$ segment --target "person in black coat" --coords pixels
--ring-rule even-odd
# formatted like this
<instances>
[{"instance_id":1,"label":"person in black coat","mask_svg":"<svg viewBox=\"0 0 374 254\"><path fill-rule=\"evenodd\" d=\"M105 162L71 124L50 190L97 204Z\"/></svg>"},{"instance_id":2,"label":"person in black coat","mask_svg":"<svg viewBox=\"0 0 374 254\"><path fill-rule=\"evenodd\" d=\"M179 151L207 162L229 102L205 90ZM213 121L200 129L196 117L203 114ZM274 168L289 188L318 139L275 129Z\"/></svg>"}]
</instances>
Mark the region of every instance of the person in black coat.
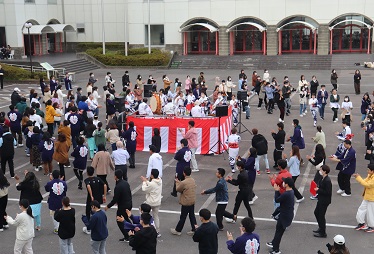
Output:
<instances>
[{"instance_id":1,"label":"person in black coat","mask_svg":"<svg viewBox=\"0 0 374 254\"><path fill-rule=\"evenodd\" d=\"M360 94L360 88L361 74L359 70L356 70L354 76L354 87L356 95Z\"/></svg>"},{"instance_id":2,"label":"person in black coat","mask_svg":"<svg viewBox=\"0 0 374 254\"><path fill-rule=\"evenodd\" d=\"M281 159L282 159L282 155L284 148L286 132L284 130L284 125L282 122L278 122L280 123L277 123L278 131L276 134L275 131L271 131L272 136L275 142L275 148L273 154L274 161L274 165L273 168L278 169L277 161Z\"/></svg>"},{"instance_id":3,"label":"person in black coat","mask_svg":"<svg viewBox=\"0 0 374 254\"><path fill-rule=\"evenodd\" d=\"M200 220L202 223L196 230L194 235L193 236L193 241L199 243L198 250L199 248L199 254L217 254L218 252L218 240L217 235L219 231L218 225L210 221L211 216L211 212L207 209L204 208L199 211Z\"/></svg>"},{"instance_id":4,"label":"person in black coat","mask_svg":"<svg viewBox=\"0 0 374 254\"><path fill-rule=\"evenodd\" d=\"M282 194L280 194L280 186L274 183L275 197L275 202L280 203L280 211L279 218L277 221L275 234L273 239L271 242L267 242L266 245L270 248L272 248L272 252L270 254L280 253L279 248L282 237L287 227L291 225L294 215L294 192L292 189L294 185L292 178L283 178L283 182L285 186L286 191Z\"/></svg>"},{"instance_id":5,"label":"person in black coat","mask_svg":"<svg viewBox=\"0 0 374 254\"><path fill-rule=\"evenodd\" d=\"M235 215L235 220L241 204L243 202L245 207L246 207L248 213L248 217L253 218L252 212L251 208L249 204L250 192L250 186L248 178L248 173L245 169L245 165L243 161L237 161L237 169L238 167L240 173L238 174L237 179L233 179L230 175L226 177L226 181L231 184L239 187L239 190L235 199L235 203L233 211L234 217Z\"/></svg>"},{"instance_id":6,"label":"person in black coat","mask_svg":"<svg viewBox=\"0 0 374 254\"><path fill-rule=\"evenodd\" d=\"M150 222L152 217L149 213L143 212L141 215L140 224L143 225L141 229L135 232L134 231L130 231L128 232L129 238L129 244L136 253L137 254L156 254L157 240L157 233L154 227L150 225Z\"/></svg>"},{"instance_id":7,"label":"person in black coat","mask_svg":"<svg viewBox=\"0 0 374 254\"><path fill-rule=\"evenodd\" d=\"M151 141L152 141L151 145L154 145L156 148L156 153L159 153L161 148L161 141L160 130L157 128L155 128L153 132L154 132L154 134Z\"/></svg>"},{"instance_id":8,"label":"person in black coat","mask_svg":"<svg viewBox=\"0 0 374 254\"><path fill-rule=\"evenodd\" d=\"M258 130L254 128L255 129L252 129L253 136L252 141L252 147L254 147L257 151L257 155L255 163L256 170L258 173L259 175L260 170L260 166L259 164L262 157L262 155L265 162L266 169L266 173L269 174L270 173L268 157L267 158L268 147L268 143L266 139L263 135L259 134L258 135Z\"/></svg>"},{"instance_id":9,"label":"person in black coat","mask_svg":"<svg viewBox=\"0 0 374 254\"><path fill-rule=\"evenodd\" d=\"M11 95L11 105L16 106L18 102L19 103L20 102L22 97L21 97L19 93L22 92L17 88L18 87L14 88L14 90Z\"/></svg>"},{"instance_id":10,"label":"person in black coat","mask_svg":"<svg viewBox=\"0 0 374 254\"><path fill-rule=\"evenodd\" d=\"M116 182L116 185L114 191L114 195L112 201L105 207L105 211L106 211L114 205L117 204L117 216L122 216L124 217L126 221L131 222L130 221L127 215L126 210L127 208L130 212L132 208L132 199L130 186L127 181L123 180L123 174L122 170L117 170L116 169L114 178ZM119 241L124 241L128 242L129 237L125 229L124 228L124 222L117 221L117 224L124 237L124 238L119 239Z\"/></svg>"},{"instance_id":11,"label":"person in black coat","mask_svg":"<svg viewBox=\"0 0 374 254\"><path fill-rule=\"evenodd\" d=\"M318 200L314 213L315 216L319 227L317 230L313 231L315 237L320 237L325 238L327 237L326 230L326 222L325 215L328 207L331 203L332 189L332 185L331 180L328 175L330 171L330 168L326 165L324 165L320 168L319 173L322 177L323 178L319 181L318 186L319 187L314 188L318 195Z\"/></svg>"}]
</instances>

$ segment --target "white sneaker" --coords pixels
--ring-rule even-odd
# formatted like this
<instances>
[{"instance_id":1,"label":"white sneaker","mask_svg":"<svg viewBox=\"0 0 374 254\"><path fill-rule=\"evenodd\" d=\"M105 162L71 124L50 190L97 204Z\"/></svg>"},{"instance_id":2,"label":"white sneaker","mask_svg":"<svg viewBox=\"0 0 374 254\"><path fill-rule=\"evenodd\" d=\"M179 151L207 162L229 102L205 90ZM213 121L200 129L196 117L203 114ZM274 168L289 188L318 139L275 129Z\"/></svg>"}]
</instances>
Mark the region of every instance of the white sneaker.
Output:
<instances>
[{"instance_id":1,"label":"white sneaker","mask_svg":"<svg viewBox=\"0 0 374 254\"><path fill-rule=\"evenodd\" d=\"M237 171L234 169L230 171L233 173L235 173Z\"/></svg>"},{"instance_id":2,"label":"white sneaker","mask_svg":"<svg viewBox=\"0 0 374 254\"><path fill-rule=\"evenodd\" d=\"M39 171L39 167L35 167L36 168L34 169L37 173Z\"/></svg>"},{"instance_id":3,"label":"white sneaker","mask_svg":"<svg viewBox=\"0 0 374 254\"><path fill-rule=\"evenodd\" d=\"M91 234L91 230L88 230L87 227L83 227L83 229L82 229L84 233L88 234L89 236Z\"/></svg>"},{"instance_id":4,"label":"white sneaker","mask_svg":"<svg viewBox=\"0 0 374 254\"><path fill-rule=\"evenodd\" d=\"M18 146L14 146L15 150Z\"/></svg>"},{"instance_id":5,"label":"white sneaker","mask_svg":"<svg viewBox=\"0 0 374 254\"><path fill-rule=\"evenodd\" d=\"M339 189L337 192L337 194L340 194L345 193L344 190Z\"/></svg>"},{"instance_id":6,"label":"white sneaker","mask_svg":"<svg viewBox=\"0 0 374 254\"><path fill-rule=\"evenodd\" d=\"M300 113L300 117L303 117L305 115L301 114Z\"/></svg>"},{"instance_id":7,"label":"white sneaker","mask_svg":"<svg viewBox=\"0 0 374 254\"><path fill-rule=\"evenodd\" d=\"M345 192L340 195L343 197L350 197L352 195L350 194L346 194Z\"/></svg>"},{"instance_id":8,"label":"white sneaker","mask_svg":"<svg viewBox=\"0 0 374 254\"><path fill-rule=\"evenodd\" d=\"M306 109L304 112L304 116L307 112L307 111Z\"/></svg>"},{"instance_id":9,"label":"white sneaker","mask_svg":"<svg viewBox=\"0 0 374 254\"><path fill-rule=\"evenodd\" d=\"M192 172L199 172L199 169L194 169L192 170L190 171Z\"/></svg>"},{"instance_id":10,"label":"white sneaker","mask_svg":"<svg viewBox=\"0 0 374 254\"><path fill-rule=\"evenodd\" d=\"M336 123L338 120L335 119L333 122Z\"/></svg>"},{"instance_id":11,"label":"white sneaker","mask_svg":"<svg viewBox=\"0 0 374 254\"><path fill-rule=\"evenodd\" d=\"M2 228L1 227L0 232L3 232L5 230Z\"/></svg>"},{"instance_id":12,"label":"white sneaker","mask_svg":"<svg viewBox=\"0 0 374 254\"><path fill-rule=\"evenodd\" d=\"M302 197L301 199L297 199L296 202L297 203L303 202L302 201L306 198Z\"/></svg>"},{"instance_id":13,"label":"white sneaker","mask_svg":"<svg viewBox=\"0 0 374 254\"><path fill-rule=\"evenodd\" d=\"M225 221L229 223L232 223L234 220L230 218L225 218Z\"/></svg>"},{"instance_id":14,"label":"white sneaker","mask_svg":"<svg viewBox=\"0 0 374 254\"><path fill-rule=\"evenodd\" d=\"M21 144L18 144L18 147L23 147L25 145Z\"/></svg>"},{"instance_id":15,"label":"white sneaker","mask_svg":"<svg viewBox=\"0 0 374 254\"><path fill-rule=\"evenodd\" d=\"M249 200L249 204L251 205L255 204L254 203L258 198L258 196L254 196L250 202Z\"/></svg>"},{"instance_id":16,"label":"white sneaker","mask_svg":"<svg viewBox=\"0 0 374 254\"><path fill-rule=\"evenodd\" d=\"M314 123L314 127L316 127L317 122L315 120Z\"/></svg>"}]
</instances>

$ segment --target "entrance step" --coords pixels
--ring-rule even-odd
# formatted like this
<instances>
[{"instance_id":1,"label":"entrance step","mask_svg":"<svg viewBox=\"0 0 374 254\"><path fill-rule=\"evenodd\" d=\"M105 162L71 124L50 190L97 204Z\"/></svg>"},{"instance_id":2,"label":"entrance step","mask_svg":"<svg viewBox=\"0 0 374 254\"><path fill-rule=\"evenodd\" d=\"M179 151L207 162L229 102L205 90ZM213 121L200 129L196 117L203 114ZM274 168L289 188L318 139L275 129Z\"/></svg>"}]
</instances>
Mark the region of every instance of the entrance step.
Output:
<instances>
[{"instance_id":1,"label":"entrance step","mask_svg":"<svg viewBox=\"0 0 374 254\"><path fill-rule=\"evenodd\" d=\"M307 69L312 70L330 70L334 68L339 70L344 69L353 69L357 68L354 64L359 62L362 66L364 62L370 61L374 61L374 55L360 54L323 55L293 54L286 54L284 55L271 56L257 55L240 55L226 56L204 55L190 55L184 56L176 55L173 62L178 64L173 65L172 68L187 69L251 69L290 70L303 70Z\"/></svg>"},{"instance_id":2,"label":"entrance step","mask_svg":"<svg viewBox=\"0 0 374 254\"><path fill-rule=\"evenodd\" d=\"M59 63L54 65L53 67L58 68L65 68L66 72L71 72L80 73L89 71L97 69L101 68L100 67L84 59L77 59L79 60L74 60L72 61Z\"/></svg>"}]
</instances>

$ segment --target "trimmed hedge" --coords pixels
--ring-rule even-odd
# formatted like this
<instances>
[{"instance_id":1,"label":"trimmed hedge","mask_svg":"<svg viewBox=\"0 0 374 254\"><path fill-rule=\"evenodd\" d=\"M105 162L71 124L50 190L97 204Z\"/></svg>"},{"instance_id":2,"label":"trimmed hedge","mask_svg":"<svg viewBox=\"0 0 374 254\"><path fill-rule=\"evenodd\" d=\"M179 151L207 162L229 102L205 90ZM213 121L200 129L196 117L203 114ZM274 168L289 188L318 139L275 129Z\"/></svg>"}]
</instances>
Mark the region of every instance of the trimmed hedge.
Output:
<instances>
[{"instance_id":1,"label":"trimmed hedge","mask_svg":"<svg viewBox=\"0 0 374 254\"><path fill-rule=\"evenodd\" d=\"M144 48L130 49L128 51L128 56L124 56L124 51L109 52L103 56L102 52L102 48L98 48L94 49L87 49L86 53L106 65L113 66L165 66L169 63L171 56L168 52L163 52L158 49L152 49L151 54L148 54L148 49Z\"/></svg>"},{"instance_id":2,"label":"trimmed hedge","mask_svg":"<svg viewBox=\"0 0 374 254\"><path fill-rule=\"evenodd\" d=\"M25 70L21 68L8 65L0 63L1 64L4 71L4 80L34 80L32 79L38 80L42 77L46 78L47 77L46 73L40 72L34 72L32 78L30 78L30 72L29 70Z\"/></svg>"},{"instance_id":3,"label":"trimmed hedge","mask_svg":"<svg viewBox=\"0 0 374 254\"><path fill-rule=\"evenodd\" d=\"M98 42L80 42L82 43L78 43L76 50L79 52L84 52L88 50L89 49L96 49L102 47L102 43ZM112 42L107 42L106 44L105 42L106 49L111 50L123 50L125 46L125 44L124 43Z\"/></svg>"}]
</instances>

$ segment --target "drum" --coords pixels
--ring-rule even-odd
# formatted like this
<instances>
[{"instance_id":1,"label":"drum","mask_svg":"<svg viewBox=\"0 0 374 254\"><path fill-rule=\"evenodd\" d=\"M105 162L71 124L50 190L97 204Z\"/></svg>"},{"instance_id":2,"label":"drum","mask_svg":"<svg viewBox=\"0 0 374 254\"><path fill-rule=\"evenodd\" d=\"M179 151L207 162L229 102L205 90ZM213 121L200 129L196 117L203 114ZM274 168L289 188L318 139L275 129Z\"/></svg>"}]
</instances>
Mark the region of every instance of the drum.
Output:
<instances>
[{"instance_id":1,"label":"drum","mask_svg":"<svg viewBox=\"0 0 374 254\"><path fill-rule=\"evenodd\" d=\"M156 96L153 95L150 99L150 107L153 113L155 113L157 109L157 101Z\"/></svg>"}]
</instances>

